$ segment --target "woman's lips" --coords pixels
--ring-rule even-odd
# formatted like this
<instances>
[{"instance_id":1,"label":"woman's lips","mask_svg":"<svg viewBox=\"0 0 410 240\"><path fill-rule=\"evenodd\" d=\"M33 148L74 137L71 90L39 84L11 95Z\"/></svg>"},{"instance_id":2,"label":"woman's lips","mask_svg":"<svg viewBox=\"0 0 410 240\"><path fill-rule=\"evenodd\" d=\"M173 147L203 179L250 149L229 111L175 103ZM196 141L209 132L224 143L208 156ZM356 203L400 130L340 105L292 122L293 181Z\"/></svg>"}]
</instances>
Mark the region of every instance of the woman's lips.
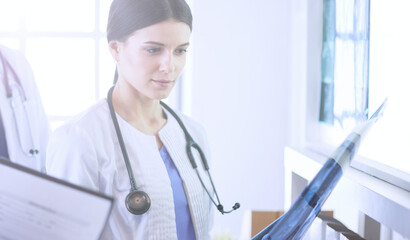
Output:
<instances>
[{"instance_id":1,"label":"woman's lips","mask_svg":"<svg viewBox=\"0 0 410 240\"><path fill-rule=\"evenodd\" d=\"M167 87L173 84L174 81L172 80L165 80L159 79L157 80L152 80L154 83L162 87Z\"/></svg>"}]
</instances>

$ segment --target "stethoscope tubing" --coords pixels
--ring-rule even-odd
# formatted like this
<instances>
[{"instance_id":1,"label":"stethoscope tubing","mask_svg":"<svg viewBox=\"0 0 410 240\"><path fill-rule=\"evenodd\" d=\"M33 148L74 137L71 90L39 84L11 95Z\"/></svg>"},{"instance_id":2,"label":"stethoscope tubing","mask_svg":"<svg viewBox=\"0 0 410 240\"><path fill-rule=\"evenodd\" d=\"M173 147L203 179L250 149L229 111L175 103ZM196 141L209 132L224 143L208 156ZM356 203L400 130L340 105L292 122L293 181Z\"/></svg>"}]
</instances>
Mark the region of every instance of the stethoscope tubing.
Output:
<instances>
[{"instance_id":1,"label":"stethoscope tubing","mask_svg":"<svg viewBox=\"0 0 410 240\"><path fill-rule=\"evenodd\" d=\"M4 85L6 90L7 98L11 99L13 95L8 76L8 71L10 71L14 78L16 83L19 85L20 89L20 94L21 94L24 101L28 100L27 99L25 92L19 77L13 68L7 60L3 55L1 51L0 52L0 57L3 67L4 74L3 81Z\"/></svg>"},{"instance_id":2,"label":"stethoscope tubing","mask_svg":"<svg viewBox=\"0 0 410 240\"><path fill-rule=\"evenodd\" d=\"M193 139L187 130L184 124L177 114L167 105L164 102L160 101L161 106L165 108L176 120L183 131L186 139L187 144L186 149L188 157L191 164L197 175L202 186L213 203L218 209L222 213L228 213L236 209L236 208L230 211L224 211L219 199L218 195L209 170L209 166L206 159L205 155L202 150L199 146ZM107 96L107 100L109 107L111 117L113 121L116 133L121 149L122 153L129 177L131 186L131 192L137 190L137 188L128 155L122 135L113 105L112 100L112 95L115 85L109 89ZM191 148L195 148L198 152L202 161L203 167L207 173L210 180L213 191L217 199L217 203L213 198L209 192L202 179L199 173Z\"/></svg>"},{"instance_id":3,"label":"stethoscope tubing","mask_svg":"<svg viewBox=\"0 0 410 240\"><path fill-rule=\"evenodd\" d=\"M112 118L115 129L117 136L121 149L126 166L130 181L131 187L131 191L135 191L138 190L135 181L128 155L122 135L114 109L112 101L112 93L115 87L111 87L107 95L107 99L110 111L111 117Z\"/></svg>"},{"instance_id":4,"label":"stethoscope tubing","mask_svg":"<svg viewBox=\"0 0 410 240\"><path fill-rule=\"evenodd\" d=\"M207 163L206 157L202 150L199 146L193 139L187 130L184 124L177 114L167 105L163 102L161 100L160 104L170 113L171 113L176 120L179 124L184 133L186 139L187 145L187 149L188 157L190 161L192 166L195 170L201 183L201 184L206 191L208 195L212 201L215 205L220 205L220 202L219 197L216 191L216 188L213 182L212 178L210 174L208 162ZM204 170L207 172L209 178L214 192L217 199L218 203L216 203L210 194L205 185L201 177L200 176L194 157L192 153L192 147L196 149L200 155Z\"/></svg>"}]
</instances>

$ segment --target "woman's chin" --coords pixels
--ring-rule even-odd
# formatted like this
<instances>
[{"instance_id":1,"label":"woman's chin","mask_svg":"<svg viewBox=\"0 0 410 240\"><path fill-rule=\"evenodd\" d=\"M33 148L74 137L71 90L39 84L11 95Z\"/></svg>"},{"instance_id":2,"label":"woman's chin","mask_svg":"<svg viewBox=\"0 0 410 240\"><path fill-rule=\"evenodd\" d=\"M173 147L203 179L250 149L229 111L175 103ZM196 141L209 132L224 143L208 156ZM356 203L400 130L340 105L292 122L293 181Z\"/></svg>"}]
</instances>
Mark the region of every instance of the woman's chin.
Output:
<instances>
[{"instance_id":1,"label":"woman's chin","mask_svg":"<svg viewBox=\"0 0 410 240\"><path fill-rule=\"evenodd\" d=\"M159 100L163 100L169 97L170 93L170 91L166 91L168 92L164 92L156 94L156 97L155 95L154 99Z\"/></svg>"}]
</instances>

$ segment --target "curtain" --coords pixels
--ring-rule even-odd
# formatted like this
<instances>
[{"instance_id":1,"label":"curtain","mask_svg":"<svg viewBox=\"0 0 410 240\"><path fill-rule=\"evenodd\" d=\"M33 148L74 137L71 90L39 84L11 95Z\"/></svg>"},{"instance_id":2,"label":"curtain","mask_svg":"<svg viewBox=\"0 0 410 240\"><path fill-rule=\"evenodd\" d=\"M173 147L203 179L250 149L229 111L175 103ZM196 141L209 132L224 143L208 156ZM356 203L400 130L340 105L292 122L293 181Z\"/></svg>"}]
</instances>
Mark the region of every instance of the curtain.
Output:
<instances>
[{"instance_id":1,"label":"curtain","mask_svg":"<svg viewBox=\"0 0 410 240\"><path fill-rule=\"evenodd\" d=\"M369 0L324 0L323 21L323 37L321 61L321 91L320 102L319 121L332 125L338 123L343 128L349 128L357 124L357 122L367 118L368 114L368 95L369 43Z\"/></svg>"}]
</instances>

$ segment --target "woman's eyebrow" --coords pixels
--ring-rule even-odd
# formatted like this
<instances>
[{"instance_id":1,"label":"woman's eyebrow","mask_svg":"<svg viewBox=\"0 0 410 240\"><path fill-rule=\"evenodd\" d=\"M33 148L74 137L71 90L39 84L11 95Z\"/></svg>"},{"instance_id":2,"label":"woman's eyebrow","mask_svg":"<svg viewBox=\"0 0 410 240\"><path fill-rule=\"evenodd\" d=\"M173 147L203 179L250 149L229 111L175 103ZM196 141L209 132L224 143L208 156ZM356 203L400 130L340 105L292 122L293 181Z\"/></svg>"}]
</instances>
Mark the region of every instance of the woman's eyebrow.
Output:
<instances>
[{"instance_id":1,"label":"woman's eyebrow","mask_svg":"<svg viewBox=\"0 0 410 240\"><path fill-rule=\"evenodd\" d=\"M191 44L188 42L183 44L182 44L177 47L182 47L189 46Z\"/></svg>"},{"instance_id":2,"label":"woman's eyebrow","mask_svg":"<svg viewBox=\"0 0 410 240\"><path fill-rule=\"evenodd\" d=\"M148 42L144 42L144 44L151 44L161 46L165 46L165 44L159 42L151 41L146 41ZM188 42L186 43L184 43L178 46L179 47L183 47L188 46L191 44Z\"/></svg>"},{"instance_id":3,"label":"woman's eyebrow","mask_svg":"<svg viewBox=\"0 0 410 240\"><path fill-rule=\"evenodd\" d=\"M146 41L148 42L144 42L144 44L152 44L162 46L166 46L163 44L158 42L152 41Z\"/></svg>"}]
</instances>

